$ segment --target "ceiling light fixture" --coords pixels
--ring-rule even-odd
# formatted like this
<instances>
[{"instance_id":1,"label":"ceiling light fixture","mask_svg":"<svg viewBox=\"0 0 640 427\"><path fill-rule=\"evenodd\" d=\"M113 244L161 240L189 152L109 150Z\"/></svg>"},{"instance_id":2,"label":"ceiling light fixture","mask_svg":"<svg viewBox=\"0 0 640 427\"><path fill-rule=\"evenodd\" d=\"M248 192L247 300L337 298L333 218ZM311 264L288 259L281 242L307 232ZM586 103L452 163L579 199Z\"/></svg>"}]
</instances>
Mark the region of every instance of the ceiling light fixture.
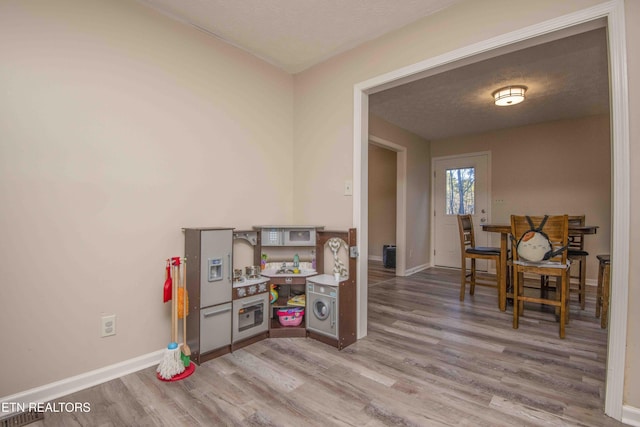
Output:
<instances>
[{"instance_id":1,"label":"ceiling light fixture","mask_svg":"<svg viewBox=\"0 0 640 427\"><path fill-rule=\"evenodd\" d=\"M517 86L510 86L504 87L493 92L492 95L495 100L495 104L498 106L508 106L517 104L521 102L525 99L525 93L528 87L519 85Z\"/></svg>"}]
</instances>

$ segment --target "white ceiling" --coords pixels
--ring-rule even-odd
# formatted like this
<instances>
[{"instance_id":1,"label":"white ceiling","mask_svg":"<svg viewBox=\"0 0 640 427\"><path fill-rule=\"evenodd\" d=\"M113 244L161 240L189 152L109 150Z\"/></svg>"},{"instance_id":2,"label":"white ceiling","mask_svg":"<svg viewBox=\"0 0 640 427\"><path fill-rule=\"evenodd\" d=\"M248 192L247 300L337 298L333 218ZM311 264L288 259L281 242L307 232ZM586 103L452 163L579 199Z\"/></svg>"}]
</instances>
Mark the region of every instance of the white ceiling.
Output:
<instances>
[{"instance_id":1,"label":"white ceiling","mask_svg":"<svg viewBox=\"0 0 640 427\"><path fill-rule=\"evenodd\" d=\"M465 65L378 93L370 95L370 112L429 140L434 140L504 128L608 112L608 60L605 28L588 31ZM464 0L137 0L169 16L224 40L293 74L304 70L333 56ZM509 107L494 107L491 97L492 91L509 84L519 84L528 86L527 98L524 103Z\"/></svg>"},{"instance_id":2,"label":"white ceiling","mask_svg":"<svg viewBox=\"0 0 640 427\"><path fill-rule=\"evenodd\" d=\"M247 51L291 73L297 73L337 54L459 2L461 0L138 0L174 18L194 26Z\"/></svg>"}]
</instances>

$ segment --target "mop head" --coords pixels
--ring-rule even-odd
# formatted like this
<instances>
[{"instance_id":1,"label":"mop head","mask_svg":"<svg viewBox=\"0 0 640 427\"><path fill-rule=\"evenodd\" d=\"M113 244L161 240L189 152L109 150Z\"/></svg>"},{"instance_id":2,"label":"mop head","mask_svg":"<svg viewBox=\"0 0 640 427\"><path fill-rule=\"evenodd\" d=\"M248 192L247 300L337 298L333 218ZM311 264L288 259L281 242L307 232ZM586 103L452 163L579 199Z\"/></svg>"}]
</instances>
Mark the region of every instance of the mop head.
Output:
<instances>
[{"instance_id":1,"label":"mop head","mask_svg":"<svg viewBox=\"0 0 640 427\"><path fill-rule=\"evenodd\" d=\"M157 369L157 372L162 379L168 380L177 375L182 373L185 369L185 365L181 357L181 352L177 343L173 342L168 345L168 346L164 353L163 359Z\"/></svg>"}]
</instances>

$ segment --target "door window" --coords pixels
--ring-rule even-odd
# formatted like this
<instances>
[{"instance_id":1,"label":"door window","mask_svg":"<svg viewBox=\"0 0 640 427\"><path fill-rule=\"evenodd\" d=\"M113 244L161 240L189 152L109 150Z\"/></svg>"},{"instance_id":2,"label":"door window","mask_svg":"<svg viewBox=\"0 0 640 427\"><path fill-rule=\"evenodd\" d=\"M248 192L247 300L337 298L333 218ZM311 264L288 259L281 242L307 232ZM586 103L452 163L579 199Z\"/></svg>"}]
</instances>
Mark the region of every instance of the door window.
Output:
<instances>
[{"instance_id":1,"label":"door window","mask_svg":"<svg viewBox=\"0 0 640 427\"><path fill-rule=\"evenodd\" d=\"M446 186L445 190L446 204L445 202L446 211L446 215L471 214L472 216L475 212L475 167L446 169Z\"/></svg>"}]
</instances>

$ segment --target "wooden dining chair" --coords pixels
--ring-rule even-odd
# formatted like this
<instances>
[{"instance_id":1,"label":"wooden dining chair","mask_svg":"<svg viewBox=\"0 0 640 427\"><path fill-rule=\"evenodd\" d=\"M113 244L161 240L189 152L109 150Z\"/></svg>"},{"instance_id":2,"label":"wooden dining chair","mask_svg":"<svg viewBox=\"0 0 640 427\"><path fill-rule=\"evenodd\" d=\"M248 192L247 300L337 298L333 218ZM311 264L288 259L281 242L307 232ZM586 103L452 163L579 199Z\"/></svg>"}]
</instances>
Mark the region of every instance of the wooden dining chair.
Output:
<instances>
[{"instance_id":1,"label":"wooden dining chair","mask_svg":"<svg viewBox=\"0 0 640 427\"><path fill-rule=\"evenodd\" d=\"M518 245L514 244L512 248L512 259L514 291L513 328L519 328L519 318L523 314L525 302L539 303L556 307L559 315L559 338L565 338L565 325L568 320L568 298L569 264L567 250L563 250L558 254L547 260L535 262L524 260L518 254ZM568 215L548 216L542 230L547 236L551 244L552 251L568 247ZM524 274L532 274L556 278L556 295L554 299L549 298L548 295L532 296L524 295ZM527 232L531 230L531 226L526 216L511 215L511 232L514 239L519 239ZM543 223L545 217L539 216L528 217L536 227Z\"/></svg>"},{"instance_id":2,"label":"wooden dining chair","mask_svg":"<svg viewBox=\"0 0 640 427\"><path fill-rule=\"evenodd\" d=\"M577 289L578 299L581 309L585 310L586 294L586 268L588 252L584 250L584 235L579 232L573 232L569 231L568 240L568 250L567 257L571 263L569 279L569 298L576 287ZM568 218L569 227L574 226L585 226L585 215L569 215ZM549 282L548 277L541 277L541 291L543 294L549 290ZM573 287L572 279L576 279L577 286Z\"/></svg>"},{"instance_id":3,"label":"wooden dining chair","mask_svg":"<svg viewBox=\"0 0 640 427\"><path fill-rule=\"evenodd\" d=\"M578 284L578 297L581 309L585 310L586 284L586 273L587 257L589 254L584 248L584 235L581 233L573 233L569 232L568 243L568 259L571 261L575 261L575 263L572 262L572 266L578 264L577 275L570 275L570 278L577 278ZM570 226L572 225L585 226L585 215L579 215L577 216L569 216L568 221ZM571 282L570 285L570 295L571 293Z\"/></svg>"},{"instance_id":4,"label":"wooden dining chair","mask_svg":"<svg viewBox=\"0 0 640 427\"><path fill-rule=\"evenodd\" d=\"M475 285L489 286L499 288L502 269L500 263L500 248L496 247L488 247L476 246L473 224L471 215L465 214L463 215L458 215L458 221L461 252L461 276L460 301L464 301L467 282L470 286L470 295L474 295L475 289ZM477 274L476 259L494 260L496 264L496 278L495 282L479 279ZM470 269L467 273L467 259L470 259Z\"/></svg>"},{"instance_id":5,"label":"wooden dining chair","mask_svg":"<svg viewBox=\"0 0 640 427\"><path fill-rule=\"evenodd\" d=\"M610 287L610 269L611 259L609 254L596 255L599 262L599 267L597 283L596 310L595 315L601 319L601 328L606 328L608 323L608 319Z\"/></svg>"}]
</instances>

